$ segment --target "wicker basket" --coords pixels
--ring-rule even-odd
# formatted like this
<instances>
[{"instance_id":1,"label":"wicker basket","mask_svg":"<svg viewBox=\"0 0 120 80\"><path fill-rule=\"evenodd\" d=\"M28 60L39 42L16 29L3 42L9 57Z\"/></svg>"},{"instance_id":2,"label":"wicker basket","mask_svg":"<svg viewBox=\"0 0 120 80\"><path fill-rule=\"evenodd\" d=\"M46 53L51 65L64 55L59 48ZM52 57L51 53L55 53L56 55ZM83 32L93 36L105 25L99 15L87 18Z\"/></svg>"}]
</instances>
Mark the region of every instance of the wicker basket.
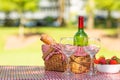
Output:
<instances>
[{"instance_id":1,"label":"wicker basket","mask_svg":"<svg viewBox=\"0 0 120 80\"><path fill-rule=\"evenodd\" d=\"M89 55L85 56L76 56L72 55L70 58L71 71L75 73L83 73L89 71L90 65L90 56ZM46 60L43 58L44 59L45 69L45 70L54 71L65 71L66 69L66 63L64 59L63 61L63 54L61 53L57 54L53 54L49 59L50 60ZM54 47L51 51L50 49L50 47L48 51L47 49L47 54L49 55L51 53L55 50ZM43 57L46 53L45 54L43 50Z\"/></svg>"},{"instance_id":2,"label":"wicker basket","mask_svg":"<svg viewBox=\"0 0 120 80\"><path fill-rule=\"evenodd\" d=\"M66 68L66 62L62 60L62 54L53 54L55 55L51 56L51 58L43 63L45 63L45 68L46 70L55 71L64 71Z\"/></svg>"}]
</instances>

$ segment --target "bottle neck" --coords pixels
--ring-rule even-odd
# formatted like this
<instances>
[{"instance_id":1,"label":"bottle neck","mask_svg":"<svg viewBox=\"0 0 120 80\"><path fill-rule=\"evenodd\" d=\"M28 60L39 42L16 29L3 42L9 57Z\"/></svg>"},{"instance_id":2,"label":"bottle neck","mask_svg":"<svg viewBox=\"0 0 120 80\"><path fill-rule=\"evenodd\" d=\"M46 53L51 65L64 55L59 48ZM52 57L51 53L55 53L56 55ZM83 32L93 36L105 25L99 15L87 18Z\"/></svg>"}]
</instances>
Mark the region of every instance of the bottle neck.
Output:
<instances>
[{"instance_id":1,"label":"bottle neck","mask_svg":"<svg viewBox=\"0 0 120 80\"><path fill-rule=\"evenodd\" d=\"M84 32L84 28L80 28L79 26L78 31L79 32Z\"/></svg>"},{"instance_id":2,"label":"bottle neck","mask_svg":"<svg viewBox=\"0 0 120 80\"><path fill-rule=\"evenodd\" d=\"M79 29L84 28L84 17L83 16L79 16L78 21L78 28L81 28Z\"/></svg>"}]
</instances>

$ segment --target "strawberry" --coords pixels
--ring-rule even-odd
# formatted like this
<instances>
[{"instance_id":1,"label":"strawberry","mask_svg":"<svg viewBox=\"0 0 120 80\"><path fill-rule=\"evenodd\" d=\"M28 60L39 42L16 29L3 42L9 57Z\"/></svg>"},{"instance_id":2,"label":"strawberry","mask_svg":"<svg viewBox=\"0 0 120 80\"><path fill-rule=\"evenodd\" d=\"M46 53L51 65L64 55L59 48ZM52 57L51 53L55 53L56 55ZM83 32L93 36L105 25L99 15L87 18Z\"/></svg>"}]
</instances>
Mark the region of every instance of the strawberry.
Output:
<instances>
[{"instance_id":1,"label":"strawberry","mask_svg":"<svg viewBox=\"0 0 120 80\"><path fill-rule=\"evenodd\" d=\"M110 60L110 64L117 64L117 61L115 60Z\"/></svg>"},{"instance_id":2,"label":"strawberry","mask_svg":"<svg viewBox=\"0 0 120 80\"><path fill-rule=\"evenodd\" d=\"M95 59L94 62L95 64L99 64L99 60Z\"/></svg>"},{"instance_id":3,"label":"strawberry","mask_svg":"<svg viewBox=\"0 0 120 80\"><path fill-rule=\"evenodd\" d=\"M101 59L99 61L100 64L106 64L106 62L105 58Z\"/></svg>"},{"instance_id":4,"label":"strawberry","mask_svg":"<svg viewBox=\"0 0 120 80\"><path fill-rule=\"evenodd\" d=\"M120 63L120 59L118 57L114 56L110 59L115 60L116 60L119 65Z\"/></svg>"},{"instance_id":5,"label":"strawberry","mask_svg":"<svg viewBox=\"0 0 120 80\"><path fill-rule=\"evenodd\" d=\"M103 59L105 59L105 57L104 56L100 56L98 59L99 61Z\"/></svg>"}]
</instances>

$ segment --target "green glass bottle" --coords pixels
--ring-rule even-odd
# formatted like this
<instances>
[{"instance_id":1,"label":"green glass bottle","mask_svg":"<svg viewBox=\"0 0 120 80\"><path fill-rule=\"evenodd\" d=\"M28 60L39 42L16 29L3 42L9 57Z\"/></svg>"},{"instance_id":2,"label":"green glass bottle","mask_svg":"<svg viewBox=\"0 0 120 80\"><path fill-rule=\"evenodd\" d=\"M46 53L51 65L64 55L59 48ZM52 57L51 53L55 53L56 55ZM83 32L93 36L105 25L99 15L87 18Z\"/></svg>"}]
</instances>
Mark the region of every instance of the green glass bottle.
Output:
<instances>
[{"instance_id":1,"label":"green glass bottle","mask_svg":"<svg viewBox=\"0 0 120 80\"><path fill-rule=\"evenodd\" d=\"M74 45L81 46L86 46L88 43L88 37L86 33L84 31L84 17L83 16L79 16L78 19L78 31L74 36Z\"/></svg>"}]
</instances>

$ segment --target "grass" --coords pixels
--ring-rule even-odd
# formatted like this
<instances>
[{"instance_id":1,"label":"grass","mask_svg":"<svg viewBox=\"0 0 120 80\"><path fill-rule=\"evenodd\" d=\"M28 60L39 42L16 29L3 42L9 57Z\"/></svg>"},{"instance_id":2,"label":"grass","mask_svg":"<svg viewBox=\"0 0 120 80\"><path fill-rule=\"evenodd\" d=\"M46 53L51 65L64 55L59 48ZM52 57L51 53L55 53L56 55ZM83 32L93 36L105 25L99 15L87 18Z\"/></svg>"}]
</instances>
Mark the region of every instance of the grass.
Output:
<instances>
[{"instance_id":1,"label":"grass","mask_svg":"<svg viewBox=\"0 0 120 80\"><path fill-rule=\"evenodd\" d=\"M7 50L4 49L5 44L7 39L9 39L9 36L18 34L18 28L14 27L6 28L7 27L3 28L5 27L0 27L0 39L1 37L0 44L0 65L37 65L42 66L44 65L44 61L42 59L42 55L41 46L43 43L39 40L39 36L36 42L32 43L31 44L26 46L22 48L13 49ZM77 30L77 28L73 27L69 28L65 28L61 27L62 28L46 27L41 27L37 28L33 28L29 30L32 32L36 32L36 31L40 33L46 33L53 37L58 43L60 38L61 37L66 36L70 36L72 37L75 33ZM103 45L100 51L97 55L98 58L100 56L103 55L108 58L114 55L119 56L120 58L120 51L114 51L106 49ZM25 32L28 32L28 29L25 29ZM108 32L110 32L109 30Z\"/></svg>"}]
</instances>

